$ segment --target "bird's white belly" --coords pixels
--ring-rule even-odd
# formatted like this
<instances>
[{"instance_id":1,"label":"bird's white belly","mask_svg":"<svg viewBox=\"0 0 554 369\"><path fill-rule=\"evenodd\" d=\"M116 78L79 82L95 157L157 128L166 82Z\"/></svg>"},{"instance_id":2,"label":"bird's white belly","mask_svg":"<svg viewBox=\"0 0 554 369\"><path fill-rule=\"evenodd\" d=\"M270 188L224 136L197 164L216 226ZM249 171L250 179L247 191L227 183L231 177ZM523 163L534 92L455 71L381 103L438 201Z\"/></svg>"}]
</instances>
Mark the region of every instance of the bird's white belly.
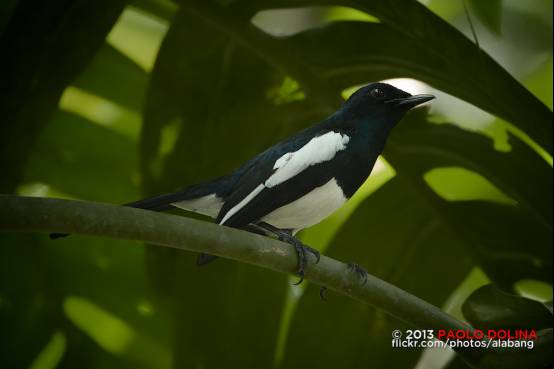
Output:
<instances>
[{"instance_id":1,"label":"bird's white belly","mask_svg":"<svg viewBox=\"0 0 554 369\"><path fill-rule=\"evenodd\" d=\"M298 230L309 227L320 222L342 206L348 200L334 178L322 186L316 188L302 197L293 202L279 208L270 213L262 218L263 221L281 229L291 229Z\"/></svg>"}]
</instances>

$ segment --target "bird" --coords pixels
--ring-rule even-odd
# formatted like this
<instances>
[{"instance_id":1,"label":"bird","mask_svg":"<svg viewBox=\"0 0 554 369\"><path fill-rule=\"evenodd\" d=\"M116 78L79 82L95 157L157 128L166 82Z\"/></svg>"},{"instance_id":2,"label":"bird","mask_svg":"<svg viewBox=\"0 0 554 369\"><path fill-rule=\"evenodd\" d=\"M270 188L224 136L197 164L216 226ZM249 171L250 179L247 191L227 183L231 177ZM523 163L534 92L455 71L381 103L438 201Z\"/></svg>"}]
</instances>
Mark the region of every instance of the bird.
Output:
<instances>
[{"instance_id":1,"label":"bird","mask_svg":"<svg viewBox=\"0 0 554 369\"><path fill-rule=\"evenodd\" d=\"M428 94L413 95L387 83L377 82L363 86L355 92L333 113L323 120L270 147L227 175L181 189L177 191L128 203L124 206L156 211L164 211L177 208L205 215L214 219L217 224L272 236L293 246L298 257L297 274L302 282L308 262L307 253L313 254L318 263L320 256L318 251L302 243L296 236L300 230L313 226L329 216L347 202L368 178L378 157L382 152L390 132L410 109L435 98ZM205 265L218 257L207 254L198 254L197 265ZM65 234L53 233L50 238L62 238ZM360 272L361 268L353 268Z\"/></svg>"}]
</instances>

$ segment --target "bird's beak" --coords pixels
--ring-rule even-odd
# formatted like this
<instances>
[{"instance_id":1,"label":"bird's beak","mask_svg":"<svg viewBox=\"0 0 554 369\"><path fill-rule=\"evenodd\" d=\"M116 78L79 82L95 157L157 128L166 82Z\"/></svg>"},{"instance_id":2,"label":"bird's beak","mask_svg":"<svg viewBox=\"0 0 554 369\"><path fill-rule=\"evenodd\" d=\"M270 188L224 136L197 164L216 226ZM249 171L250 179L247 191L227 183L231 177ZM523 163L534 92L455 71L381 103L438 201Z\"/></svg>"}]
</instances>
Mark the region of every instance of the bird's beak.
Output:
<instances>
[{"instance_id":1,"label":"bird's beak","mask_svg":"<svg viewBox=\"0 0 554 369\"><path fill-rule=\"evenodd\" d=\"M385 102L388 103L394 104L395 107L400 107L410 109L418 105L422 104L435 98L435 96L428 94L422 94L418 95L415 95L403 98L392 99Z\"/></svg>"}]
</instances>

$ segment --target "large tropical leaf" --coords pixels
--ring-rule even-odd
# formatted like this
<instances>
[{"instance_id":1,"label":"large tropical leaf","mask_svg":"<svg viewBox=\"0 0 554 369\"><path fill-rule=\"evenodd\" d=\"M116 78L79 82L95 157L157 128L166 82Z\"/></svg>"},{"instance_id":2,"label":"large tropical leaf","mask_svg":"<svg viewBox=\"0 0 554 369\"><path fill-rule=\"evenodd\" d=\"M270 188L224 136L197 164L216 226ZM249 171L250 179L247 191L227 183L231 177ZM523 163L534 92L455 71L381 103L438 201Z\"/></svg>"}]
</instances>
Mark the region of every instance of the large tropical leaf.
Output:
<instances>
[{"instance_id":1,"label":"large tropical leaf","mask_svg":"<svg viewBox=\"0 0 554 369\"><path fill-rule=\"evenodd\" d=\"M543 304L539 302L504 292L493 285L486 285L473 292L463 304L462 309L465 317L473 326L484 331L493 330L510 330L514 332L518 330L535 330L537 338L533 340L533 348L513 348L485 351L479 361L480 367L493 368L514 368L544 369L552 366L552 343L553 339L552 320L552 312Z\"/></svg>"},{"instance_id":2,"label":"large tropical leaf","mask_svg":"<svg viewBox=\"0 0 554 369\"><path fill-rule=\"evenodd\" d=\"M519 139L511 135L508 141L511 147L509 152L501 152L494 150L492 140L481 135L463 130L452 124L432 125L424 123L425 119L420 112L408 116L403 124L395 130L388 144L387 155L396 162L394 166L401 166L415 175L422 175L434 167L453 166L461 166L478 173L489 180L502 191L517 202L519 207L530 213L532 217L547 229L552 229L552 208L548 204L552 197L551 190L553 179L550 165ZM415 156L419 160L412 160Z\"/></svg>"},{"instance_id":3,"label":"large tropical leaf","mask_svg":"<svg viewBox=\"0 0 554 369\"><path fill-rule=\"evenodd\" d=\"M505 292L492 285L486 285L473 292L464 303L462 307L463 314L471 324L482 329L508 329L513 330L518 329L537 330L553 327L552 313L545 305L539 302Z\"/></svg>"},{"instance_id":4,"label":"large tropical leaf","mask_svg":"<svg viewBox=\"0 0 554 369\"><path fill-rule=\"evenodd\" d=\"M234 36L238 41L271 58L274 64L280 66L295 78L304 83L303 87L322 95L328 94L331 87L317 78L319 70L310 68L305 50L317 54L315 67L335 63L335 73L343 75L355 74L359 83L378 77L373 71L378 70L384 77L417 75L421 79L515 124L548 151L552 153L552 136L551 111L482 50L453 27L415 0L382 1L378 2L313 0L267 1L243 0L231 3L228 7L209 2L198 1L184 3L182 7L188 7L201 17L208 18L224 32ZM320 31L307 31L317 36L297 47L286 46L286 40L260 35L261 31L244 24L259 10L289 7L302 7L325 4L349 6L366 12L379 18L380 24L353 24L354 29L334 35L324 29ZM364 34L367 41L360 43L358 34ZM356 77L342 78L351 83Z\"/></svg>"},{"instance_id":5,"label":"large tropical leaf","mask_svg":"<svg viewBox=\"0 0 554 369\"><path fill-rule=\"evenodd\" d=\"M0 59L0 70L3 88L8 92L0 101L0 109L3 115L2 133L5 138L1 146L0 157L3 174L0 180L0 192L12 192L21 179L23 169L35 139L50 116L55 112L58 100L63 90L87 64L101 45L122 10L125 1L99 1L92 4L87 1L61 1L42 3L26 0L20 0L8 24L0 37L0 49L3 55L9 56Z\"/></svg>"},{"instance_id":6,"label":"large tropical leaf","mask_svg":"<svg viewBox=\"0 0 554 369\"><path fill-rule=\"evenodd\" d=\"M130 139L109 129L75 114L58 110L50 123L39 137L30 158L24 178L26 182L33 182L44 183L65 194L73 197L105 202L120 203L128 202L138 196L138 187L133 181L138 168L135 143Z\"/></svg>"},{"instance_id":7,"label":"large tropical leaf","mask_svg":"<svg viewBox=\"0 0 554 369\"><path fill-rule=\"evenodd\" d=\"M3 328L0 336L3 364L11 368L28 368L44 349L56 332L64 337L59 359L60 367L74 367L91 368L106 367L167 369L170 349L168 315L168 302L160 299L148 285L145 270L136 267L140 262L144 251L142 247L129 243L75 236L55 244L43 235L1 235L0 240L1 267L0 293L2 297L0 320ZM152 314L146 315L137 308L141 304L147 303Z\"/></svg>"},{"instance_id":8,"label":"large tropical leaf","mask_svg":"<svg viewBox=\"0 0 554 369\"><path fill-rule=\"evenodd\" d=\"M502 17L502 0L494 0L484 1L474 0L470 0L469 3L477 16L482 23L486 26L493 32L499 34L501 33Z\"/></svg>"},{"instance_id":9,"label":"large tropical leaf","mask_svg":"<svg viewBox=\"0 0 554 369\"><path fill-rule=\"evenodd\" d=\"M131 109L138 112L142 110L147 77L147 73L138 65L112 46L106 43L100 48L88 67L85 73L80 74L77 79L73 81L72 85L104 98L115 104Z\"/></svg>"},{"instance_id":10,"label":"large tropical leaf","mask_svg":"<svg viewBox=\"0 0 554 369\"><path fill-rule=\"evenodd\" d=\"M551 243L552 239L551 210L538 199L552 198L549 189L552 182L552 173L550 167L516 138L512 138L512 151L505 153L494 152L491 141L475 133L463 131L452 125L425 125L421 112L409 115L393 134L384 154L400 175L409 178L412 186L434 206L465 241L476 260L496 283L510 290L518 279L536 278L552 283ZM519 202L513 206L480 202L450 203L445 201L431 191L424 179L424 174L431 169L443 166L461 166L479 173Z\"/></svg>"}]
</instances>

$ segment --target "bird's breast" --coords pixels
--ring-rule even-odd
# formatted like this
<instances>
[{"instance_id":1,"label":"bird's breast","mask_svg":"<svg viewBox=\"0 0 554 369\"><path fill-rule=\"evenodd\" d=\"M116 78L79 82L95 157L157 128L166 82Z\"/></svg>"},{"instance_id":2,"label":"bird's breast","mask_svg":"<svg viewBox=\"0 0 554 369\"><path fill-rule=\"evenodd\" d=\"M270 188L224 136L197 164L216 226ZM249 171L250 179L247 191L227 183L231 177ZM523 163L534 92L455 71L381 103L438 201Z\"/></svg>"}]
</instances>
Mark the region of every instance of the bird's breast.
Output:
<instances>
[{"instance_id":1,"label":"bird's breast","mask_svg":"<svg viewBox=\"0 0 554 369\"><path fill-rule=\"evenodd\" d=\"M273 211L262 218L263 221L281 229L291 229L298 230L309 227L318 223L330 215L344 204L347 200L341 188L334 177L322 186L314 188L313 190L296 200Z\"/></svg>"}]
</instances>

